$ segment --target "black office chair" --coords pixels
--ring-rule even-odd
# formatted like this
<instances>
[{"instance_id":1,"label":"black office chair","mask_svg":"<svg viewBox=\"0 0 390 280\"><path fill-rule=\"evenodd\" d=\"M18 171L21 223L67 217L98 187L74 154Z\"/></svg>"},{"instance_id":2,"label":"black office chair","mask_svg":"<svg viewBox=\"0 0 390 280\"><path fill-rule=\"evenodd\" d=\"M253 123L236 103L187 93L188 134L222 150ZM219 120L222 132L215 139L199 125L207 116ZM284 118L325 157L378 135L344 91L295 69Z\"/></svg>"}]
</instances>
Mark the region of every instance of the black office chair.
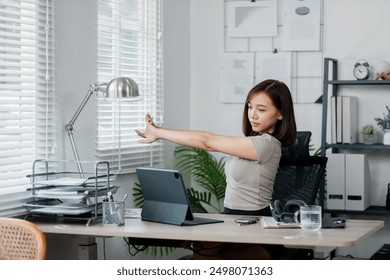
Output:
<instances>
[{"instance_id":1,"label":"black office chair","mask_svg":"<svg viewBox=\"0 0 390 280\"><path fill-rule=\"evenodd\" d=\"M308 204L319 204L317 199L321 184L324 184L325 170L326 169L327 157L319 156L311 156L309 152L309 146L311 135L311 131L299 131L294 144L286 148L282 148L282 155L275 180L273 198L271 205L275 205L275 201L279 199L281 205L285 205L287 201L298 200ZM309 249L301 249L287 248L281 258L286 259L312 259L314 255L314 251ZM275 208L272 213L275 214Z\"/></svg>"},{"instance_id":2,"label":"black office chair","mask_svg":"<svg viewBox=\"0 0 390 280\"><path fill-rule=\"evenodd\" d=\"M295 143L289 147L283 148L280 162L274 185L273 201L278 200L285 204L289 200L300 200L308 204L318 204L317 199L321 184L324 184L325 170L326 169L327 157L319 156L310 156L309 149L309 144L311 135L311 131L297 131L297 139Z\"/></svg>"}]
</instances>

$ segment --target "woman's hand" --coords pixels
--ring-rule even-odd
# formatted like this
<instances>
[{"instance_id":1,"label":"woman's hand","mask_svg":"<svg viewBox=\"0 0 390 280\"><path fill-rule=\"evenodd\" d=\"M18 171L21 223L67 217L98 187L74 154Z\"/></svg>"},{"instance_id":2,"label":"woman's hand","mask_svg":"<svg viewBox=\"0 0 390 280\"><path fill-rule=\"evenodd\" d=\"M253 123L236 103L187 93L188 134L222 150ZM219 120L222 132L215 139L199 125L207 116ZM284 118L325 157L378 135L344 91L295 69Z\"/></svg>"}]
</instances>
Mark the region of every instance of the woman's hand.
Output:
<instances>
[{"instance_id":1,"label":"woman's hand","mask_svg":"<svg viewBox=\"0 0 390 280\"><path fill-rule=\"evenodd\" d=\"M158 126L154 124L152 117L148 114L147 113L145 117L146 127L143 133L139 130L135 130L135 132L143 139L139 140L139 143L150 143L154 142L159 139L156 135L156 131L159 127Z\"/></svg>"}]
</instances>

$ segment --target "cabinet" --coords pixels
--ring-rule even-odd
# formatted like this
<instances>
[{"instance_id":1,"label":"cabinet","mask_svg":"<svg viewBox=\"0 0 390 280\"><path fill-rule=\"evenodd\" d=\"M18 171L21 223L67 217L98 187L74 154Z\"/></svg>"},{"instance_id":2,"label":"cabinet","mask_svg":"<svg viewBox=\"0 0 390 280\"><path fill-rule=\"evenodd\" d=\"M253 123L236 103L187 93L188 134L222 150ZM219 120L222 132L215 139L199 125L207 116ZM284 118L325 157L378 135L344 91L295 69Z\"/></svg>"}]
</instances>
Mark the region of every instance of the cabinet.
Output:
<instances>
[{"instance_id":1,"label":"cabinet","mask_svg":"<svg viewBox=\"0 0 390 280\"><path fill-rule=\"evenodd\" d=\"M110 185L116 176L110 173L109 162L77 161L51 160L34 160L32 168L32 172L29 176L31 183L29 190L32 198L23 204L29 212L25 219L34 218L40 218L61 220L65 221L67 220L85 222L87 226L102 219L102 202L103 198L110 194L115 194L119 187ZM82 165L86 172L80 173L76 170L78 165Z\"/></svg>"},{"instance_id":2,"label":"cabinet","mask_svg":"<svg viewBox=\"0 0 390 280\"><path fill-rule=\"evenodd\" d=\"M386 150L390 150L390 145L376 144L369 145L361 143L349 144L345 144L327 143L327 128L328 114L330 110L329 106L329 91L331 90L332 96L338 96L338 88L342 86L390 86L390 80L338 80L338 70L337 59L329 58L325 58L324 61L323 87L322 106L322 119L321 142L321 155L326 157L326 150L331 148L333 152L337 152L341 149L379 150L377 149ZM377 206L371 206L364 211L336 210L330 210L324 208L324 212L336 214L353 214L376 215L390 215L390 210L386 210L385 207ZM320 190L320 204L324 207L324 198L325 188L324 183Z\"/></svg>"}]
</instances>

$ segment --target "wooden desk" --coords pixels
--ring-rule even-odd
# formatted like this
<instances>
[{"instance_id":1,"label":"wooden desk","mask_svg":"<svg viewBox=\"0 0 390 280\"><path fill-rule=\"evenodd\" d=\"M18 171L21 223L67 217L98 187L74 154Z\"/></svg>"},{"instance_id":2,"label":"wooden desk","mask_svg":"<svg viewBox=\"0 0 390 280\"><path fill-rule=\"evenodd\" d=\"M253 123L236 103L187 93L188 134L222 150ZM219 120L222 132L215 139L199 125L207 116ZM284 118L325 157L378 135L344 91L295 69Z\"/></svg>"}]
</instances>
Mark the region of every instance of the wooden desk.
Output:
<instances>
[{"instance_id":1,"label":"wooden desk","mask_svg":"<svg viewBox=\"0 0 390 280\"><path fill-rule=\"evenodd\" d=\"M281 244L286 246L305 247L350 247L356 245L359 241L364 239L376 232L384 226L384 221L376 220L346 220L346 228L342 229L322 229L316 232L303 231L300 229L265 229L258 223L245 226L240 226L233 221L239 216L232 215L212 214L202 214L201 216L224 220L224 223L192 226L178 226L142 221L139 219L127 219L124 226L106 226L100 223L87 226L83 224L68 224L48 223L37 221L34 222L44 233L74 235L96 237L127 237L145 239L179 240L240 243L277 244Z\"/></svg>"}]
</instances>

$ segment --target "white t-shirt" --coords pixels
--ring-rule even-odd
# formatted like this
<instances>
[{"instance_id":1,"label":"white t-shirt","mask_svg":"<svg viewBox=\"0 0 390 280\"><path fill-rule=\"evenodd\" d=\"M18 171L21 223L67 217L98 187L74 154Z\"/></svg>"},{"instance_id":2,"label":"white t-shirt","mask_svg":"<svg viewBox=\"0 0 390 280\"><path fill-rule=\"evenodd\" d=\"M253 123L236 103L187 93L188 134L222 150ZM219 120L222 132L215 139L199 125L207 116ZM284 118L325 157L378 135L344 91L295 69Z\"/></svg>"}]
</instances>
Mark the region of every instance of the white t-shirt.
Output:
<instances>
[{"instance_id":1,"label":"white t-shirt","mask_svg":"<svg viewBox=\"0 0 390 280\"><path fill-rule=\"evenodd\" d=\"M225 164L226 183L227 183L224 202L224 206L230 209L238 210L253 211L260 210L268 206L272 198L274 182L278 167L281 155L281 142L269 134L264 134L251 137L258 156L259 161L253 161L231 156L227 160Z\"/></svg>"}]
</instances>

